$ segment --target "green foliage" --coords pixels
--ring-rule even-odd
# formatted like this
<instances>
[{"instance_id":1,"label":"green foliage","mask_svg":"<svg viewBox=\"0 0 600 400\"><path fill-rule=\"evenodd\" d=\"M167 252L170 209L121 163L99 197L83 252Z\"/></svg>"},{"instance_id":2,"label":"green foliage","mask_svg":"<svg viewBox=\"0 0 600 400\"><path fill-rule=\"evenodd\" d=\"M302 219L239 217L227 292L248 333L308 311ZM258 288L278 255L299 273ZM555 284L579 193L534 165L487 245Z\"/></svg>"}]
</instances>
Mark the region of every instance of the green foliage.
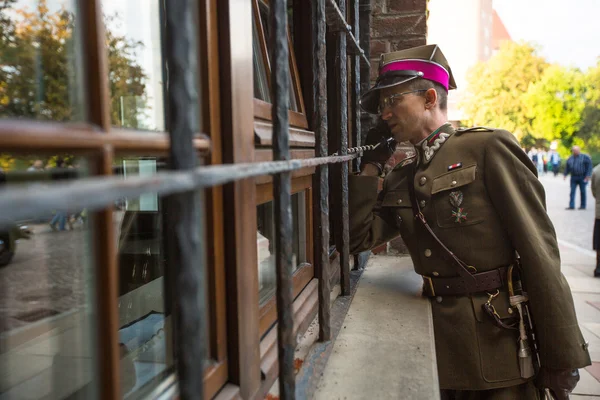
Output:
<instances>
[{"instance_id":1,"label":"green foliage","mask_svg":"<svg viewBox=\"0 0 600 400\"><path fill-rule=\"evenodd\" d=\"M528 90L523 96L527 111L527 115L531 120L531 127L534 137L543 138L549 141L559 140L565 148L570 148L575 142L575 137L580 127L581 116L586 104L585 98L586 94L584 75L581 71L574 69L568 69L557 65L553 65L546 69L539 80L531 85Z\"/></svg>"},{"instance_id":2,"label":"green foliage","mask_svg":"<svg viewBox=\"0 0 600 400\"><path fill-rule=\"evenodd\" d=\"M512 132L520 139L526 135L532 133L522 94L527 91L531 83L537 81L548 66L547 62L537 54L538 50L531 45L526 43L504 42L498 52L486 62L477 64L469 73L468 84L464 98L460 105L465 113L474 125L501 127Z\"/></svg>"},{"instance_id":3,"label":"green foliage","mask_svg":"<svg viewBox=\"0 0 600 400\"><path fill-rule=\"evenodd\" d=\"M0 95L1 117L7 117L61 121L82 120L84 107L81 97L80 66L76 57L77 51L74 36L74 14L62 8L54 13L47 8L47 0L39 0L34 11L29 12L27 8L14 8L15 0L4 0L0 5L0 76ZM146 74L137 61L136 51L142 44L112 32L110 24L117 24L117 16L107 17L106 43L108 55L111 110L111 117L113 125L140 128L146 112ZM121 111L121 105L128 105Z\"/></svg>"},{"instance_id":4,"label":"green foliage","mask_svg":"<svg viewBox=\"0 0 600 400\"><path fill-rule=\"evenodd\" d=\"M585 76L586 88L586 104L581 117L581 127L579 131L578 136L587 143L587 147L592 151L600 152L600 59L596 66L589 69Z\"/></svg>"},{"instance_id":5,"label":"green foliage","mask_svg":"<svg viewBox=\"0 0 600 400\"><path fill-rule=\"evenodd\" d=\"M573 145L579 145L583 150L593 154L600 153L600 63L585 73L579 70L548 63L538 55L537 49L530 44L506 42L490 60L474 67L469 77L466 95L461 103L461 107L472 124L504 128L514 133L524 147L547 147L555 139L560 144L558 150L562 157L568 156Z\"/></svg>"}]
</instances>

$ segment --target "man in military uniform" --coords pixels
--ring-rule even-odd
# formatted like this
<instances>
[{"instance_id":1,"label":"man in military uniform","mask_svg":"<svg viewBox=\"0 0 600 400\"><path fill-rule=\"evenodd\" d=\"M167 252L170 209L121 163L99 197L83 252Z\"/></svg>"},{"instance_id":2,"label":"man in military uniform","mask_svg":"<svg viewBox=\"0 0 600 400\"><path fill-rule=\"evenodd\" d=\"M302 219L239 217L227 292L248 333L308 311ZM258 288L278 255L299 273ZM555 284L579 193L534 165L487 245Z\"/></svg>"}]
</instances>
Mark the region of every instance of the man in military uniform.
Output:
<instances>
[{"instance_id":1,"label":"man in military uniform","mask_svg":"<svg viewBox=\"0 0 600 400\"><path fill-rule=\"evenodd\" d=\"M566 399L579 380L578 369L591 363L586 344L579 329L569 285L560 271L560 257L554 229L545 209L545 193L537 177L536 169L511 133L500 129L475 128L456 131L447 121L447 91L456 87L448 62L437 45L428 45L382 55L377 82L361 99L363 110L378 114L387 127L369 131L366 144L380 144L376 150L364 153L359 174L350 177L350 246L353 253L371 249L401 234L409 250L416 272L424 277L423 294L431 299L440 385L443 399L538 399L541 393L536 387L550 389L558 399ZM516 308L509 303L507 271L519 263L520 274L529 298L528 306L535 326L540 367L535 376L519 363L519 329L515 328ZM386 161L393 151L386 140L390 135L398 142L410 141L416 148L416 156L399 163L385 178L382 192L377 194L378 178Z\"/></svg>"}]
</instances>

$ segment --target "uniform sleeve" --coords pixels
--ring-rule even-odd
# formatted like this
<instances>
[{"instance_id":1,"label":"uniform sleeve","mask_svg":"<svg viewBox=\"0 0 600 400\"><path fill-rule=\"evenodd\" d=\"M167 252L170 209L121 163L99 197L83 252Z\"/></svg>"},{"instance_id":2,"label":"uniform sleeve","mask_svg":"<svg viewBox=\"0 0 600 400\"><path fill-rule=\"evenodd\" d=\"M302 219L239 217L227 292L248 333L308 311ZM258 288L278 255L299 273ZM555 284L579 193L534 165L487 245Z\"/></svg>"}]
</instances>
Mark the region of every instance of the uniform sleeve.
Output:
<instances>
[{"instance_id":1,"label":"uniform sleeve","mask_svg":"<svg viewBox=\"0 0 600 400\"><path fill-rule=\"evenodd\" d=\"M597 170L593 170L591 180L591 190L594 197L595 198L597 198L597 190L598 188L596 184L597 174L598 174Z\"/></svg>"},{"instance_id":2,"label":"uniform sleeve","mask_svg":"<svg viewBox=\"0 0 600 400\"><path fill-rule=\"evenodd\" d=\"M349 178L349 216L350 238L350 252L354 254L371 249L387 242L400 234L397 227L387 222L386 220L393 221L380 206L379 197L377 192L379 177L352 175Z\"/></svg>"},{"instance_id":3,"label":"uniform sleeve","mask_svg":"<svg viewBox=\"0 0 600 400\"><path fill-rule=\"evenodd\" d=\"M513 135L505 131L496 131L486 144L484 172L487 189L495 208L503 222L515 249L521 257L524 285L529 295L530 307L536 329L540 354L541 364L547 368L562 369L585 367L591 363L576 317L572 296L568 283L560 270L561 263L555 231L546 211L545 194L542 184L538 181L535 167L520 148Z\"/></svg>"}]
</instances>

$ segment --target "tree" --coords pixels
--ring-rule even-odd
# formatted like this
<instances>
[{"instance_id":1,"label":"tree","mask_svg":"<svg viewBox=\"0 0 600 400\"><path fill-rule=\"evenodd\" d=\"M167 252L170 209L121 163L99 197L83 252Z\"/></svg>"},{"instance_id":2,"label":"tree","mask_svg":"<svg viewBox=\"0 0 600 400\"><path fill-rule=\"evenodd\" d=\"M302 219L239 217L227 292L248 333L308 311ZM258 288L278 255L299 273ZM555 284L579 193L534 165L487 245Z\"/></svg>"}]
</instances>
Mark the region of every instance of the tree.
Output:
<instances>
[{"instance_id":1,"label":"tree","mask_svg":"<svg viewBox=\"0 0 600 400\"><path fill-rule=\"evenodd\" d=\"M523 95L528 89L530 84L538 80L548 65L544 58L537 54L538 50L530 44L526 43L504 42L497 53L486 62L477 64L470 72L466 92L460 106L472 124L502 128L511 131L520 139L531 132L530 122L523 99Z\"/></svg>"},{"instance_id":2,"label":"tree","mask_svg":"<svg viewBox=\"0 0 600 400\"><path fill-rule=\"evenodd\" d=\"M600 59L596 66L589 69L585 76L585 80L587 88L586 95L586 102L585 107L582 113L581 126L578 136L584 141L591 150L600 151Z\"/></svg>"},{"instance_id":3,"label":"tree","mask_svg":"<svg viewBox=\"0 0 600 400\"><path fill-rule=\"evenodd\" d=\"M531 84L523 99L527 109L527 115L531 120L532 133L534 137L546 139L548 141L559 140L565 148L569 148L576 143L576 137L580 129L582 113L585 107L586 86L583 72L576 69L569 69L556 65L552 65L544 71L539 81Z\"/></svg>"},{"instance_id":4,"label":"tree","mask_svg":"<svg viewBox=\"0 0 600 400\"><path fill-rule=\"evenodd\" d=\"M14 0L5 1L0 7L0 101L2 117L41 119L57 121L82 120L83 109L79 94L79 64L74 56L77 54L74 36L75 17L72 13L63 8L54 12L49 11L46 0L39 0L34 11L29 12L26 8L14 9ZM135 52L142 44L121 35L116 35L107 28L107 46L111 103L113 107L111 115L112 123L117 126L140 127L140 116L144 116L146 96L146 75L137 61ZM127 110L121 112L120 107L124 100L132 97L136 99ZM117 20L117 16L106 18L109 23Z\"/></svg>"}]
</instances>

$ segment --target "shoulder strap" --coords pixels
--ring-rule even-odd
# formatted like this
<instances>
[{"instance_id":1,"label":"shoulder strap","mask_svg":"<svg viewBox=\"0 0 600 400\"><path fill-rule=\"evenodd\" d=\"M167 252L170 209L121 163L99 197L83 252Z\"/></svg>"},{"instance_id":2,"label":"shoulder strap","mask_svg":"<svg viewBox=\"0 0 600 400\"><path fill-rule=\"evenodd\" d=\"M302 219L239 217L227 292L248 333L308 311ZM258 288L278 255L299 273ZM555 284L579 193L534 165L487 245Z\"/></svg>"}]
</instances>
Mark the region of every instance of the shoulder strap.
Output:
<instances>
[{"instance_id":1,"label":"shoulder strap","mask_svg":"<svg viewBox=\"0 0 600 400\"><path fill-rule=\"evenodd\" d=\"M413 214L416 220L420 221L426 230L434 240L434 241L438 243L443 250L448 255L455 266L460 276L464 279L467 284L470 283L474 286L476 281L471 272L468 265L457 257L437 236L433 231L427 222L421 210L415 195L414 182L416 170L416 162L411 167L411 172L409 179L408 185Z\"/></svg>"}]
</instances>

